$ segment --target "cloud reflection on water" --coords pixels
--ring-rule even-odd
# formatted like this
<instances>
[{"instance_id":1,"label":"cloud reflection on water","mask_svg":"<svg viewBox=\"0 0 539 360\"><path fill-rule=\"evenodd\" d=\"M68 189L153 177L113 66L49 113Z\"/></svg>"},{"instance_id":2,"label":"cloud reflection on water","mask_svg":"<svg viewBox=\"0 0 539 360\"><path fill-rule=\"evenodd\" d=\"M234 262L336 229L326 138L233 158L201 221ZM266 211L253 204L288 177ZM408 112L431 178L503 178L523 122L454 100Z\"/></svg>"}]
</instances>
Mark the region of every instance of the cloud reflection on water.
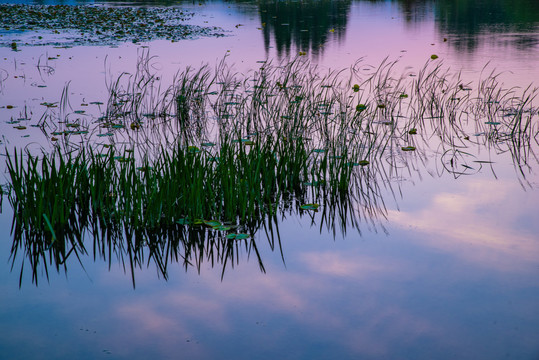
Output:
<instances>
[{"instance_id":1,"label":"cloud reflection on water","mask_svg":"<svg viewBox=\"0 0 539 360\"><path fill-rule=\"evenodd\" d=\"M514 182L486 179L467 179L465 185L456 192L440 192L434 195L423 208L412 211L389 211L390 222L406 228L412 226L417 231L429 236L418 236L416 240L426 245L450 252L469 261L503 271L522 271L537 263L539 248L536 225L531 220L530 215L534 210L534 204L530 197L531 193L526 193Z\"/></svg>"}]
</instances>

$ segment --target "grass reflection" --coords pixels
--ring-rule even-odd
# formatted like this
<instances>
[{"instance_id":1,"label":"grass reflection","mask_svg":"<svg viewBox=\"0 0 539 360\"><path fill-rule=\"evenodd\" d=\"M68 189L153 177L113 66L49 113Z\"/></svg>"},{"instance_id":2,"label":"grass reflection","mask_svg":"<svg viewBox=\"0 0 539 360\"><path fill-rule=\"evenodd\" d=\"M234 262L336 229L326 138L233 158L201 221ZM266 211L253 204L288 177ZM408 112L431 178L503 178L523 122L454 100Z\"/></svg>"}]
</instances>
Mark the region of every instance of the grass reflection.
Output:
<instances>
[{"instance_id":1,"label":"grass reflection","mask_svg":"<svg viewBox=\"0 0 539 360\"><path fill-rule=\"evenodd\" d=\"M363 223L376 230L386 213L383 193L398 194L396 178L415 170L433 145L444 170L458 176L475 173L468 161L476 161L467 148L477 146L511 153L516 167L528 166L537 144L536 89L504 89L493 72L474 90L456 74L452 74L433 56L419 72L398 74L395 62L385 61L376 67L365 66L360 60L347 71L322 71L301 58L280 64L265 62L251 74L235 74L224 59L214 70L207 66L178 72L171 86L162 90L160 78L151 71L152 57L144 51L133 75L123 74L109 83L109 98L103 114L94 123L72 123L66 89L57 108L48 107L39 125L50 137L52 149L39 155L16 150L6 154L10 182L8 197L14 210L12 258L13 265L22 250L21 282L26 261L36 284L41 274L48 278L48 266L67 272L67 260L74 257L82 264L82 257L90 253L111 263L118 261L130 272L135 286L135 269L152 264L167 279L169 263L177 263L200 270L203 261L222 268L222 275L244 255L255 256L263 272L263 260L258 249L260 239L265 235L272 249L281 248L278 224L289 215L307 216L323 231L344 233L351 228L360 231ZM93 249L88 249L88 238L93 238Z\"/></svg>"}]
</instances>

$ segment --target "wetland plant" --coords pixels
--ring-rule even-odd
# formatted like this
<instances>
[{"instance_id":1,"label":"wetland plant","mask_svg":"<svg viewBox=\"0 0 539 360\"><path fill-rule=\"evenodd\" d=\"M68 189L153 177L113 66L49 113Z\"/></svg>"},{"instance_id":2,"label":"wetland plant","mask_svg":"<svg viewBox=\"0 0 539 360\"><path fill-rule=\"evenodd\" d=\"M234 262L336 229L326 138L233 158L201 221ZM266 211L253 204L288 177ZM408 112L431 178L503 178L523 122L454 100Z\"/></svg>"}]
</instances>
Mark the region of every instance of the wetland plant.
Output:
<instances>
[{"instance_id":1,"label":"wetland plant","mask_svg":"<svg viewBox=\"0 0 539 360\"><path fill-rule=\"evenodd\" d=\"M376 226L385 216L384 192L396 196L393 179L415 169L415 162L426 161L429 146L436 148L445 170L458 176L469 173L464 149L469 146L487 146L499 152L510 151L519 168L535 157L538 129L537 109L532 106L538 90L530 87L519 97L516 89L504 90L493 73L481 81L475 94L459 75L444 70L439 60L429 60L419 72L398 74L395 62L384 61L377 67L366 67L360 60L347 71L322 70L301 59L279 64L267 62L248 74L236 74L223 59L213 71L207 66L186 69L175 76L172 85L162 90L160 80L151 70L152 57L142 52L135 75L122 74L109 83L109 100L95 127L86 123L81 144L69 142L74 130L56 130L52 150L38 155L15 150L6 154L10 182L8 197L14 210L12 258L22 248L31 265L33 281L37 281L39 265L46 274L47 262L65 270L68 257L87 253L84 237L94 237L94 253L110 261L114 253L131 272L145 263L144 251L166 278L168 261L182 261L186 267L204 261L218 261L224 267L237 261L240 244L249 253L252 249L264 270L255 239L257 231L263 229L272 248L281 246L277 222L289 212L312 217L312 223L345 233L347 226L360 230L360 221ZM67 98L63 96L57 122L69 119ZM46 126L54 126L55 120L49 113Z\"/></svg>"}]
</instances>

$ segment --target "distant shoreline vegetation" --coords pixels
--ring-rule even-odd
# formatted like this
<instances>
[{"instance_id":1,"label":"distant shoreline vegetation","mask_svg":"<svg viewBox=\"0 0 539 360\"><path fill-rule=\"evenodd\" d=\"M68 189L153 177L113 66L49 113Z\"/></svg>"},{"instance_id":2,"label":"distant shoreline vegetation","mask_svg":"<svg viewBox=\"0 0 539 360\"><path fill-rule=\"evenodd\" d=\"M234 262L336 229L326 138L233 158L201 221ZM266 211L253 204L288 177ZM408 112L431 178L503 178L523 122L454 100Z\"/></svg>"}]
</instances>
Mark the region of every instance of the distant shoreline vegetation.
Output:
<instances>
[{"instance_id":1,"label":"distant shoreline vegetation","mask_svg":"<svg viewBox=\"0 0 539 360\"><path fill-rule=\"evenodd\" d=\"M61 46L90 45L115 45L126 42L138 43L161 39L176 41L204 36L224 36L225 31L218 27L202 27L183 23L194 15L179 8L172 7L168 8L160 7L118 7L87 5L38 5L0 4L0 46L7 47L17 50L22 46L51 45ZM29 32L30 37L25 37L23 42L16 39L24 32Z\"/></svg>"}]
</instances>

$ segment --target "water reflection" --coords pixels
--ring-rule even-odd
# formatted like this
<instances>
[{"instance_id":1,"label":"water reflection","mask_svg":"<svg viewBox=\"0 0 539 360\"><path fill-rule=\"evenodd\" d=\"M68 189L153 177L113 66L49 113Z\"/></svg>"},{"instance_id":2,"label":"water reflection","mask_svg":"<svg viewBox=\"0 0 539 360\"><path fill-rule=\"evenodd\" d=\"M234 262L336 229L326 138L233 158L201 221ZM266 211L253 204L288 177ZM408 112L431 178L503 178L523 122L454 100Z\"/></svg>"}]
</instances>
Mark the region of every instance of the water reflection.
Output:
<instances>
[{"instance_id":1,"label":"water reflection","mask_svg":"<svg viewBox=\"0 0 539 360\"><path fill-rule=\"evenodd\" d=\"M68 119L77 112L62 105L45 110L40 128L49 135L53 151L39 160L30 153L7 155L12 188L8 198L14 209L12 264L21 264L21 283L26 263L36 284L43 273L48 278L48 266L62 273L89 254L110 264L119 262L130 275L135 286L135 270L151 264L167 280L170 263L199 271L203 263L221 268L221 277L244 256L255 258L261 271L266 271L259 247L267 240L270 250L279 250L284 261L279 227L288 218L301 218L321 232L343 237L350 230L361 233L363 228L385 231L382 221L387 217L385 202L399 197L401 179L420 177L425 170L435 177L449 173L456 178L480 173L484 166L494 166L489 153L508 153L516 169L518 178L525 185L528 171L534 171L537 148L537 110L532 104L538 90L529 88L521 97L499 84L493 74L480 83L474 96L457 74L451 77L435 58L416 74L396 74L395 63L385 62L374 68L358 63L347 77L337 71L321 77L314 66L302 59L278 64L264 63L253 73L240 75L228 70L225 58L213 72L207 67L179 72L170 88L163 89L160 78L151 70L154 58L142 50L135 73L112 80L106 110L92 124ZM438 175L426 163L433 157ZM81 147L81 139L94 147Z\"/></svg>"},{"instance_id":2,"label":"water reflection","mask_svg":"<svg viewBox=\"0 0 539 360\"><path fill-rule=\"evenodd\" d=\"M284 57L304 52L318 58L324 51L324 47L329 43L338 45L347 38L353 39L357 34L350 33L350 23L360 21L373 9L383 8L393 3L407 24L419 24L433 21L441 39L458 52L475 52L484 45L502 49L508 48L528 52L539 44L538 25L539 5L535 0L497 1L483 1L466 0L457 2L449 0L438 1L428 0L399 0L391 2L380 0L341 0L337 1L319 0L289 1L261 0L259 1L236 1L226 2L227 6L234 6L237 11L259 16L258 27L261 31L266 53L271 53L270 49L274 47L278 57ZM125 5L147 5L190 6L195 13L205 4L222 3L218 1L113 1L102 3ZM32 1L36 4L48 4L50 1ZM88 2L64 2L68 4L83 4ZM362 7L369 3L370 8ZM359 12L351 18L353 12Z\"/></svg>"},{"instance_id":3,"label":"water reflection","mask_svg":"<svg viewBox=\"0 0 539 360\"><path fill-rule=\"evenodd\" d=\"M323 52L323 48L329 37L334 37L337 43L344 37L352 1L311 0L306 1L259 1L260 20L263 28L264 43L267 50L272 45L272 39L280 56L290 56L292 51L299 51L312 53L316 57L319 53Z\"/></svg>"},{"instance_id":4,"label":"water reflection","mask_svg":"<svg viewBox=\"0 0 539 360\"><path fill-rule=\"evenodd\" d=\"M364 188L361 199L346 193L342 196L324 195L320 197L320 212L301 209L301 196L282 201L274 214L259 215L258 220L231 227L237 233L250 235L236 238L203 222L189 225L177 224L165 227L151 228L138 227L128 223L113 223L94 213L76 212L61 232L57 229L52 240L50 230L43 231L27 227L18 209L14 211L11 255L12 267L20 263L20 286L23 281L25 271L30 271L33 282L37 285L42 277L49 278L49 268L68 274L68 266L82 266L86 257L98 258L109 264L118 263L130 274L134 288L136 270L154 266L160 278L168 279L169 267L182 266L187 272L190 268L199 272L204 264L221 269L221 278L239 262L254 257L261 271L266 272L259 247L266 240L270 251L279 251L284 262L279 225L288 218L304 218L313 226L319 228L320 233L346 234L347 228L360 231L360 226L366 225L375 229L380 225L380 219L385 217L385 208L379 194ZM372 187L377 184L364 184Z\"/></svg>"}]
</instances>

